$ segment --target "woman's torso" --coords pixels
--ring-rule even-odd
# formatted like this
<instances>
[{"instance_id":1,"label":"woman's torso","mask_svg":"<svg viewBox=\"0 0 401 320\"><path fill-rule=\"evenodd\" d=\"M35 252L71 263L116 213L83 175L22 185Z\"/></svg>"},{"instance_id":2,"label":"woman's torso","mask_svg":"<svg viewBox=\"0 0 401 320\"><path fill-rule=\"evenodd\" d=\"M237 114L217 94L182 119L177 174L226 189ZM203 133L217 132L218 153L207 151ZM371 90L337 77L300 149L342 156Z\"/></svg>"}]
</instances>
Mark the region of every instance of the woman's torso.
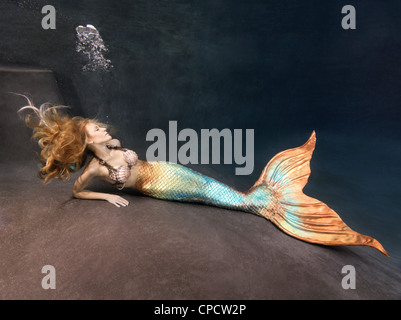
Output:
<instances>
[{"instance_id":1,"label":"woman's torso","mask_svg":"<svg viewBox=\"0 0 401 320\"><path fill-rule=\"evenodd\" d=\"M142 165L143 161L138 160L136 153L131 150L127 149L121 148L121 150L112 150L110 158L104 161L96 156L92 159L94 163L98 168L98 177L107 182L114 184L119 188L128 187L134 187L137 180L139 171ZM131 159L127 159L125 152L129 152L130 158ZM134 159L131 157L134 156Z\"/></svg>"}]
</instances>

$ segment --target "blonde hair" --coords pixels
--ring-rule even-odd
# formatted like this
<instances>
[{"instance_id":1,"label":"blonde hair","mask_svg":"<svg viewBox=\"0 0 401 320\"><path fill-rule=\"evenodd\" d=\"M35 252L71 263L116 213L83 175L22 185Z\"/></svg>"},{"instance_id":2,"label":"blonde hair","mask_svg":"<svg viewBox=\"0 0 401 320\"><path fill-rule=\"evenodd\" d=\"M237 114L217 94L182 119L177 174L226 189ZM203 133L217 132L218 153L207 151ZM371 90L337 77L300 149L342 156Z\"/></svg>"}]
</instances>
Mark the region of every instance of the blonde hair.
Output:
<instances>
[{"instance_id":1,"label":"blonde hair","mask_svg":"<svg viewBox=\"0 0 401 320\"><path fill-rule=\"evenodd\" d=\"M33 129L33 139L37 139L39 145L42 149L40 153L40 160L42 167L38 173L39 178L47 182L51 179L68 180L73 172L77 171L85 164L88 154L85 127L88 123L93 122L101 126L107 127L108 126L95 120L88 119L81 117L72 117L66 114L60 112L58 110L69 107L62 105L55 105L48 103L44 103L37 109L28 98L24 96L28 101L29 105L19 109L18 112L28 109L35 113L25 115L25 122L27 126Z\"/></svg>"}]
</instances>

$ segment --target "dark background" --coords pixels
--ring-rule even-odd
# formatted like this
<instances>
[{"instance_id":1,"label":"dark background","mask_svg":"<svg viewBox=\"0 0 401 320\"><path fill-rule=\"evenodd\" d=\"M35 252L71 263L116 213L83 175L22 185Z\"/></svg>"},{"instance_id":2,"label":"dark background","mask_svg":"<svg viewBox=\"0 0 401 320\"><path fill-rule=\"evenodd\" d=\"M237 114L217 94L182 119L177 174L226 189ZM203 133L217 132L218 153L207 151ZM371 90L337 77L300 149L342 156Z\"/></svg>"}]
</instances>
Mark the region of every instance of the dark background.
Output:
<instances>
[{"instance_id":1,"label":"dark background","mask_svg":"<svg viewBox=\"0 0 401 320\"><path fill-rule=\"evenodd\" d=\"M356 10L356 30L344 30L341 26L343 1L249 1L227 0L178 1L174 0L66 1L47 1L1 1L0 6L0 64L46 68L54 71L63 102L72 107L71 114L92 117L119 127L118 136L125 146L135 149L143 159L151 142L145 141L146 133L154 127L168 132L168 120L178 120L178 129L192 128L199 133L202 128L255 129L255 167L252 175L235 177L237 187L251 186L269 159L279 151L303 144L314 129L317 134L317 146L311 163L312 175L304 192L323 201L338 212L345 221L355 229L378 239L394 259L401 258L400 207L401 150L400 146L401 26L401 3L397 1L352 1ZM83 72L82 68L87 62L81 54L76 52L76 26L91 24L98 29L109 51L105 55L115 67L110 71ZM41 8L48 3L56 8L56 30L43 30ZM211 165L225 182L233 182L236 165ZM30 155L25 150L10 148L7 140L2 149L25 157ZM43 102L32 92L23 92L31 95L37 107ZM15 110L26 102L21 98L15 98ZM17 114L0 114L4 118L13 117ZM201 171L203 166L194 166Z\"/></svg>"}]
</instances>

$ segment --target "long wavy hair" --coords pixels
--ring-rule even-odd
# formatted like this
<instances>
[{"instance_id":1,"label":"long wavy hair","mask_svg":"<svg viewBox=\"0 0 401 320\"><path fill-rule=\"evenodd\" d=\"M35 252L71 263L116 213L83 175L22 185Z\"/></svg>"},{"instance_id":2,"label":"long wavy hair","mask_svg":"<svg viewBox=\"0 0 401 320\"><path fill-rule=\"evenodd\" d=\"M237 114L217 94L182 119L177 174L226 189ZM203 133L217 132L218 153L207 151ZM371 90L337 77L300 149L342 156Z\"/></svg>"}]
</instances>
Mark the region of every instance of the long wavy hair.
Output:
<instances>
[{"instance_id":1,"label":"long wavy hair","mask_svg":"<svg viewBox=\"0 0 401 320\"><path fill-rule=\"evenodd\" d=\"M81 167L85 165L89 151L87 147L87 138L85 130L85 126L90 122L94 122L100 126L107 127L107 125L101 123L96 120L76 116L72 118L70 115L60 112L61 109L70 108L63 105L55 105L48 103L44 103L37 109L28 97L21 95L27 99L29 105L22 107L17 111L20 112L27 109L34 112L25 115L25 124L33 130L32 138L37 140L41 148L40 159L42 166L38 173L38 177L46 182L52 179L69 180L71 173L78 171Z\"/></svg>"}]
</instances>

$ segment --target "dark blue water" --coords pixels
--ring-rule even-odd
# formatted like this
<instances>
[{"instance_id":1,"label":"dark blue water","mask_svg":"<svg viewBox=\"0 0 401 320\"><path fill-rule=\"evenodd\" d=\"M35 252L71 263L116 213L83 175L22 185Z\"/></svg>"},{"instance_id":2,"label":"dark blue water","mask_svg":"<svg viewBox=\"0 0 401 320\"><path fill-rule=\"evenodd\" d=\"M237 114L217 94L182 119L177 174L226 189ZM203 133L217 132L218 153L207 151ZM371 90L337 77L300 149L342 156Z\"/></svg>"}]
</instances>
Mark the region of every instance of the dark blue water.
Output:
<instances>
[{"instance_id":1,"label":"dark blue water","mask_svg":"<svg viewBox=\"0 0 401 320\"><path fill-rule=\"evenodd\" d=\"M278 151L303 144L314 129L317 133L318 142L312 162L312 174L305 192L325 202L339 213L348 224L359 232L371 235L379 240L394 258L401 259L401 206L399 181L401 177L401 110L401 38L400 1L352 1L356 11L356 30L343 30L341 26L343 1L259 1L217 0L195 1L160 0L98 1L3 1L0 5L0 63L46 67L55 71L65 104L71 105L73 114L95 117L119 127L118 135L125 145L134 147L143 158L150 143L144 139L151 128L160 128L168 132L168 120L177 120L179 129L192 128L198 132L203 128L250 128L255 130L255 169L252 175L238 177L238 185L251 185L267 161ZM105 55L115 67L110 71L83 72L86 58L76 51L76 26L91 24L98 29L109 51ZM51 3L56 9L56 30L43 30L41 7ZM234 166L223 165L215 167L227 176L234 174Z\"/></svg>"}]
</instances>

